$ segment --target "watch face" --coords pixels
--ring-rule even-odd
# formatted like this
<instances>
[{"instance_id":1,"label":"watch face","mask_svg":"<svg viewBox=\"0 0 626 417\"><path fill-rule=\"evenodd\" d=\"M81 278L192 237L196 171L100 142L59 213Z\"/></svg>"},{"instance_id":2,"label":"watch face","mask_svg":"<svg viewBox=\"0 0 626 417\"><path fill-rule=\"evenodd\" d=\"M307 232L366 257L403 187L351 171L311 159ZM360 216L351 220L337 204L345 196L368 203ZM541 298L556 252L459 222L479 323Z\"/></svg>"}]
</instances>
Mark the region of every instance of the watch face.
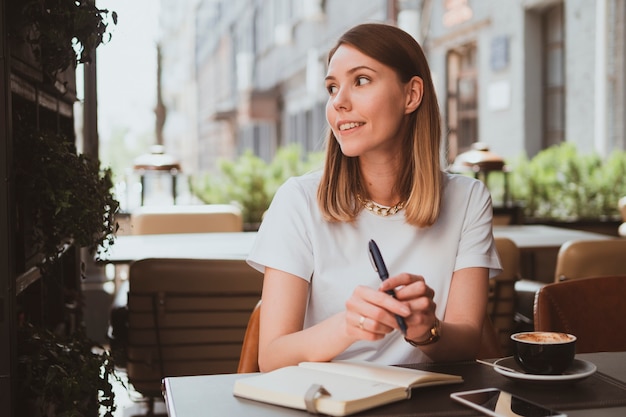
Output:
<instances>
[{"instance_id":1,"label":"watch face","mask_svg":"<svg viewBox=\"0 0 626 417\"><path fill-rule=\"evenodd\" d=\"M432 343L438 340L440 336L440 322L437 318L432 328L430 329L431 335L428 341L426 342Z\"/></svg>"},{"instance_id":2,"label":"watch face","mask_svg":"<svg viewBox=\"0 0 626 417\"><path fill-rule=\"evenodd\" d=\"M428 343L433 343L439 340L440 335L439 332L438 321L437 324L435 327L431 328L431 336L428 341Z\"/></svg>"},{"instance_id":3,"label":"watch face","mask_svg":"<svg viewBox=\"0 0 626 417\"><path fill-rule=\"evenodd\" d=\"M408 343L414 346L422 346L434 343L438 341L440 337L440 322L437 318L433 326L430 330L430 337L423 341L418 342L404 338Z\"/></svg>"}]
</instances>

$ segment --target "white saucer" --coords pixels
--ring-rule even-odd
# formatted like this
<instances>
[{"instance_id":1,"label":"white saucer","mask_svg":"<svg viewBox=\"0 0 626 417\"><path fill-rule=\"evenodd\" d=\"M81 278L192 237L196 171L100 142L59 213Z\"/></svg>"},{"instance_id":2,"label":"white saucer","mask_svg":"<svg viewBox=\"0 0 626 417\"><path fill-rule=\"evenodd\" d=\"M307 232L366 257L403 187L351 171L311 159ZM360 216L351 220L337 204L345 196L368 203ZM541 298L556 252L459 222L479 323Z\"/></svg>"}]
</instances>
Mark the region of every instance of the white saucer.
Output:
<instances>
[{"instance_id":1,"label":"white saucer","mask_svg":"<svg viewBox=\"0 0 626 417\"><path fill-rule=\"evenodd\" d=\"M521 380L547 382L572 382L584 379L596 372L597 369L594 363L579 359L575 359L572 365L561 374L555 375L543 375L526 373L516 362L512 356L500 359L494 362L494 365L499 365L519 372L512 372L506 369L496 366L494 367L495 371L506 377L516 380Z\"/></svg>"}]
</instances>

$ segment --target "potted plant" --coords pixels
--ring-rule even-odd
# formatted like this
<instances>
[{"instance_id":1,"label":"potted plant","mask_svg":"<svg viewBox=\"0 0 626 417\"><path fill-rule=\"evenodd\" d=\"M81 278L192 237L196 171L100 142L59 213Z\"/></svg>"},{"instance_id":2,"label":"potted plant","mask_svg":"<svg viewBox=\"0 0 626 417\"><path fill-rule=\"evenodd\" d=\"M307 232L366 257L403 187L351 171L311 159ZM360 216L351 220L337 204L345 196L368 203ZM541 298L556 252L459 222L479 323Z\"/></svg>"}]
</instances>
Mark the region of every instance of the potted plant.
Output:
<instances>
[{"instance_id":1,"label":"potted plant","mask_svg":"<svg viewBox=\"0 0 626 417\"><path fill-rule=\"evenodd\" d=\"M86 337L81 329L68 337L63 337L45 329L24 324L18 332L18 414L40 417L66 416L70 417L112 417L115 410L115 394L111 383L113 378L123 383L115 371L115 364L111 355L99 345Z\"/></svg>"},{"instance_id":2,"label":"potted plant","mask_svg":"<svg viewBox=\"0 0 626 417\"><path fill-rule=\"evenodd\" d=\"M274 159L269 163L256 156L249 150L245 151L240 157L233 161L223 159L219 161L219 172L202 174L191 180L191 192L202 201L208 204L233 203L241 206L245 230L254 230L258 227L278 187L289 177L302 174L322 165L323 153L310 153L303 159L301 148L297 145L291 145L279 149Z\"/></svg>"},{"instance_id":3,"label":"potted plant","mask_svg":"<svg viewBox=\"0 0 626 417\"><path fill-rule=\"evenodd\" d=\"M555 224L574 227L580 226L602 228L601 224L605 222L616 233L619 220L619 199L626 194L626 152L617 149L604 159L595 153L581 154L572 143L565 143L547 148L530 159L524 156L507 164L512 167L511 178L511 187L514 200L523 206L526 222Z\"/></svg>"}]
</instances>

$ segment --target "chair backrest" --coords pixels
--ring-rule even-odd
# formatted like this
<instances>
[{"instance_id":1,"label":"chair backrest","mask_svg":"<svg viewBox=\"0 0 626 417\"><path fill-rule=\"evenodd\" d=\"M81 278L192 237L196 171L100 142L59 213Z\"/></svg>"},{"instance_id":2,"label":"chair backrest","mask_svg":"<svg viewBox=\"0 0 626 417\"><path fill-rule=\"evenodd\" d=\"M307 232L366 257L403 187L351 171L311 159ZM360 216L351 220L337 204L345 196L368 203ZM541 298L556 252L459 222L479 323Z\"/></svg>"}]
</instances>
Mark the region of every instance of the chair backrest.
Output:
<instances>
[{"instance_id":1,"label":"chair backrest","mask_svg":"<svg viewBox=\"0 0 626 417\"><path fill-rule=\"evenodd\" d=\"M241 211L238 207L228 204L207 204L203 205L146 206L141 207L132 212L130 218L130 233L134 235L157 234L186 233L229 232L243 232L243 219Z\"/></svg>"},{"instance_id":2,"label":"chair backrest","mask_svg":"<svg viewBox=\"0 0 626 417\"><path fill-rule=\"evenodd\" d=\"M534 309L534 326L537 331L555 331L573 334L578 338L576 345L577 353L605 351L626 351L626 304L623 299L626 292L626 275L584 278L548 284L539 290L536 297Z\"/></svg>"},{"instance_id":3,"label":"chair backrest","mask_svg":"<svg viewBox=\"0 0 626 417\"><path fill-rule=\"evenodd\" d=\"M261 295L263 275L241 260L155 259L144 259L132 263L129 272L127 372L129 380L136 390L146 396L160 395L162 378L172 376L229 373L236 373L241 348L250 314Z\"/></svg>"},{"instance_id":4,"label":"chair backrest","mask_svg":"<svg viewBox=\"0 0 626 417\"><path fill-rule=\"evenodd\" d=\"M519 279L520 275L519 271L520 265L520 251L516 244L510 239L502 237L495 237L495 244L500 257L503 270L500 274L490 279L489 286L489 292L487 312L498 335L502 351L507 354L511 352L512 348L510 337L515 326L516 295L515 288L515 284Z\"/></svg>"},{"instance_id":5,"label":"chair backrest","mask_svg":"<svg viewBox=\"0 0 626 417\"><path fill-rule=\"evenodd\" d=\"M237 373L244 373L259 372L258 359L259 330L261 301L259 301L250 316L245 337L243 343ZM483 327L481 347L476 358L483 359L489 359L502 357L502 353L498 337L489 317L487 315Z\"/></svg>"},{"instance_id":6,"label":"chair backrest","mask_svg":"<svg viewBox=\"0 0 626 417\"><path fill-rule=\"evenodd\" d=\"M574 240L566 242L560 247L557 258L555 273L555 282L571 279L590 277L618 275L626 275L626 239L614 238L610 238L605 240Z\"/></svg>"},{"instance_id":7,"label":"chair backrest","mask_svg":"<svg viewBox=\"0 0 626 417\"><path fill-rule=\"evenodd\" d=\"M260 315L261 301L259 300L249 318L246 331L242 345L237 372L240 373L245 373L258 372L259 368L258 361L260 321Z\"/></svg>"}]
</instances>

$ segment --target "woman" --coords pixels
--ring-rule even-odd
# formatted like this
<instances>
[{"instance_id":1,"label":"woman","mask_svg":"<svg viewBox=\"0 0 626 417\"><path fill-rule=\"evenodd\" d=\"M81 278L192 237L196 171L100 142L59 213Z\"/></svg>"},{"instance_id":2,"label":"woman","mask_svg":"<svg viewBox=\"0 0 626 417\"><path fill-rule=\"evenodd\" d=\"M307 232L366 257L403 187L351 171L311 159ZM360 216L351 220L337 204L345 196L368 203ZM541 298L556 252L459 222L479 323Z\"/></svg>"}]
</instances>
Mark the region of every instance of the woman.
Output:
<instances>
[{"instance_id":1,"label":"woman","mask_svg":"<svg viewBox=\"0 0 626 417\"><path fill-rule=\"evenodd\" d=\"M382 24L361 24L346 32L330 52L325 82L329 95L326 110L329 131L324 171L290 179L280 188L266 214L248 262L264 273L259 346L259 365L262 372L305 361L327 361L335 359L367 360L387 364L469 359L478 351L487 298L488 276L498 274L500 266L493 242L491 197L485 186L475 179L442 173L440 159L440 115L428 64L419 45L410 35L395 27ZM376 240L391 276L382 283L369 260L368 240ZM406 322L406 335L401 332L396 315ZM385 291L395 289L395 298Z\"/></svg>"}]
</instances>

